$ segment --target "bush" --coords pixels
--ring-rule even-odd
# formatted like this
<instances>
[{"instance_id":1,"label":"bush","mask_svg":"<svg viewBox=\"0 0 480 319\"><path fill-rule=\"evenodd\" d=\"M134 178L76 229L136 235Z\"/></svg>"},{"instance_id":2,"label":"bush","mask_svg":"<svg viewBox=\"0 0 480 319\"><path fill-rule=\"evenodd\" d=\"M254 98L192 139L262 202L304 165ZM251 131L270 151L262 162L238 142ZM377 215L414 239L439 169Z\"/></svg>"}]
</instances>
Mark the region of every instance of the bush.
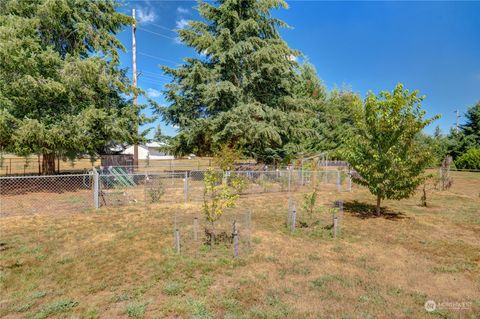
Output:
<instances>
[{"instance_id":1,"label":"bush","mask_svg":"<svg viewBox=\"0 0 480 319\"><path fill-rule=\"evenodd\" d=\"M239 195L235 193L234 189L226 184L222 183L222 175L214 171L211 168L204 173L204 201L202 207L202 211L205 216L207 221L213 224L216 221L223 215L225 209L234 207Z\"/></svg>"},{"instance_id":2,"label":"bush","mask_svg":"<svg viewBox=\"0 0 480 319\"><path fill-rule=\"evenodd\" d=\"M480 148L472 148L470 149L455 160L455 164L457 168L462 169L480 169Z\"/></svg>"},{"instance_id":3,"label":"bush","mask_svg":"<svg viewBox=\"0 0 480 319\"><path fill-rule=\"evenodd\" d=\"M159 179L155 179L151 184L147 190L148 195L151 203L156 203L160 202L161 197L165 194L165 189L161 180Z\"/></svg>"}]
</instances>

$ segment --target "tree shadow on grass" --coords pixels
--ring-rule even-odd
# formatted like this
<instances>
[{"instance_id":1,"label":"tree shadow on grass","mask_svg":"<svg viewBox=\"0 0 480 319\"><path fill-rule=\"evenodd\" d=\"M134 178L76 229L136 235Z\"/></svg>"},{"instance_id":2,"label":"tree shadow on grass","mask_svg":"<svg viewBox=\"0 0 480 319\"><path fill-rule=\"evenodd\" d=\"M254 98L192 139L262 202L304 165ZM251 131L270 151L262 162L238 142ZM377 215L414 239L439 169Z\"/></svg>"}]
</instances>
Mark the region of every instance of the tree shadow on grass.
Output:
<instances>
[{"instance_id":1,"label":"tree shadow on grass","mask_svg":"<svg viewBox=\"0 0 480 319\"><path fill-rule=\"evenodd\" d=\"M406 213L387 210L384 206L380 208L380 215L376 215L375 211L376 207L375 205L365 203L354 200L355 201L345 202L344 205L344 210L352 214L357 217L362 219L375 218L384 218L388 220L398 220L410 218L404 214Z\"/></svg>"}]
</instances>

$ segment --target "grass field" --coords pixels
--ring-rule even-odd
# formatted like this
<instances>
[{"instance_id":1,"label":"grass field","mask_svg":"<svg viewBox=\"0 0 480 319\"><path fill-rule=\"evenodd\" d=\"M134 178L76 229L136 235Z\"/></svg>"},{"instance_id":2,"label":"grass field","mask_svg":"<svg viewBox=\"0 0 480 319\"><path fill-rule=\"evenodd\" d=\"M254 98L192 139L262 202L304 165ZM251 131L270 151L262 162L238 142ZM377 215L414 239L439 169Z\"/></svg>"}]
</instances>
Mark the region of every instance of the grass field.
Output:
<instances>
[{"instance_id":1,"label":"grass field","mask_svg":"<svg viewBox=\"0 0 480 319\"><path fill-rule=\"evenodd\" d=\"M381 217L374 217L368 212L375 199L366 190L355 187L351 193L328 191L321 191L318 198L324 205L340 198L344 200L346 209L340 236L333 240L330 229L318 228L297 229L293 234L284 225L288 198L286 193L259 194L242 197L237 204L241 208L252 207L253 237L251 251L236 259L232 258L231 250L218 248L180 255L174 254L172 216L175 212L198 213L200 203L159 205L148 209L142 206L85 212L76 214L40 214L33 216L11 216L0 219L0 318L329 318L480 318L480 173L454 173L454 186L448 191L430 193L430 207L419 207L420 193L408 200L384 202L385 209ZM437 310L428 313L423 306L428 299L437 302Z\"/></svg>"}]
</instances>

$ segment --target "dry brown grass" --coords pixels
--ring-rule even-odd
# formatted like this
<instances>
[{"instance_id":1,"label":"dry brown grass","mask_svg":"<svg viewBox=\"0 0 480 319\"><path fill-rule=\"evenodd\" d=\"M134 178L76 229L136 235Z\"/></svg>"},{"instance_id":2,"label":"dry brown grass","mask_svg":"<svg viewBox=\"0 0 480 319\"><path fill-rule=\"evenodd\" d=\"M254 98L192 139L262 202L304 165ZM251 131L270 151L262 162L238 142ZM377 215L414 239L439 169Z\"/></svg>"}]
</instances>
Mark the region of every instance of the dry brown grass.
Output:
<instances>
[{"instance_id":1,"label":"dry brown grass","mask_svg":"<svg viewBox=\"0 0 480 319\"><path fill-rule=\"evenodd\" d=\"M172 215L179 211L194 213L199 209L199 203L158 205L149 209L134 207L85 212L76 214L40 214L33 216L9 216L1 219L0 274L1 289L0 318L42 318L53 317L114 318L140 317L151 318L479 318L480 308L480 174L456 173L453 189L445 192L433 192L430 196L431 207L419 207L419 195L403 201L386 201L384 216L374 217L367 211L374 198L364 190L354 187L352 194L323 190L319 196L320 203L328 204L337 199L343 199L349 212L344 215L341 235L334 240L327 229L300 229L292 234L284 226L288 198L285 193L251 195L241 198L238 206L253 208L253 250L237 259L232 259L230 251L203 252L178 256L173 253L172 236ZM424 303L430 299L438 302L467 302L467 309L459 310L443 308L431 313L425 312ZM301 194L296 194L297 202L301 201Z\"/></svg>"}]
</instances>

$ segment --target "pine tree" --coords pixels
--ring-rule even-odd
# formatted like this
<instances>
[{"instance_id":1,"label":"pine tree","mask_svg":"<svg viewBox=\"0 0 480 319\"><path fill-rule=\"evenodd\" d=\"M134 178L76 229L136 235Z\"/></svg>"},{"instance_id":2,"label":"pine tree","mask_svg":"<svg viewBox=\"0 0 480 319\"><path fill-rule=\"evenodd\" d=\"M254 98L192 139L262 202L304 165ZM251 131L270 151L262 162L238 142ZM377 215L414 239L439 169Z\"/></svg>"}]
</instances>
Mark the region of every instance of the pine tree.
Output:
<instances>
[{"instance_id":1,"label":"pine tree","mask_svg":"<svg viewBox=\"0 0 480 319\"><path fill-rule=\"evenodd\" d=\"M344 153L348 162L359 175L354 181L359 184L367 187L371 193L377 196L376 210L377 216L380 212L381 201L385 199L400 199L410 197L424 180L423 172L432 161L430 150L425 148L425 144L419 143L418 136L426 126L440 116L436 116L430 119L424 119L425 111L420 108L423 97L419 97L417 91L411 92L404 89L400 83L392 92L385 91L376 96L370 92L364 102L364 115L357 124L358 128L357 134L351 141L350 149Z\"/></svg>"},{"instance_id":2,"label":"pine tree","mask_svg":"<svg viewBox=\"0 0 480 319\"><path fill-rule=\"evenodd\" d=\"M163 134L160 123L156 128L155 130L153 139L158 142L165 143L169 142L171 139L171 137L167 135Z\"/></svg>"},{"instance_id":3,"label":"pine tree","mask_svg":"<svg viewBox=\"0 0 480 319\"><path fill-rule=\"evenodd\" d=\"M159 109L167 123L178 126L179 133L172 143L175 154L195 153L199 155L212 155L224 145L240 150L245 154L265 162L269 162L287 157L292 140L303 134L300 123L304 122L304 113L301 106L295 101L294 88L297 64L294 58L300 54L289 48L279 35L277 28L286 26L284 22L272 17L270 11L277 8L287 8L286 2L279 0L222 0L215 3L200 2L198 9L204 21L190 21L188 27L179 31L181 41L196 50L199 56L185 59L185 63L179 68L163 68L165 72L173 77L173 81L167 87L166 97L170 106Z\"/></svg>"},{"instance_id":4,"label":"pine tree","mask_svg":"<svg viewBox=\"0 0 480 319\"><path fill-rule=\"evenodd\" d=\"M314 67L310 63L306 63L300 66L296 92L297 100L303 106L308 115L305 126L307 137L298 140L299 151L305 154L309 154L328 151L330 156L339 155L346 146L349 139L352 138L355 132L354 122L361 114L361 100L359 96L347 89L335 89L328 92L325 86L319 78Z\"/></svg>"},{"instance_id":5,"label":"pine tree","mask_svg":"<svg viewBox=\"0 0 480 319\"><path fill-rule=\"evenodd\" d=\"M109 0L86 1L78 0L38 0L34 1L4 0L0 2L0 123L9 123L7 131L0 129L0 147L5 151L15 152L20 155L43 154L43 173L54 173L55 156L75 157L81 154L95 155L109 151L110 146L138 141L139 137L136 132L138 125L144 120L124 96L134 94L124 70L119 69L118 50L124 48L114 34L132 22L131 18L116 11L116 2Z\"/></svg>"},{"instance_id":6,"label":"pine tree","mask_svg":"<svg viewBox=\"0 0 480 319\"><path fill-rule=\"evenodd\" d=\"M473 145L469 145L475 147L480 148L480 102L477 102L475 105L470 107L465 114L466 122L461 126L461 130L465 137L471 141Z\"/></svg>"}]
</instances>

